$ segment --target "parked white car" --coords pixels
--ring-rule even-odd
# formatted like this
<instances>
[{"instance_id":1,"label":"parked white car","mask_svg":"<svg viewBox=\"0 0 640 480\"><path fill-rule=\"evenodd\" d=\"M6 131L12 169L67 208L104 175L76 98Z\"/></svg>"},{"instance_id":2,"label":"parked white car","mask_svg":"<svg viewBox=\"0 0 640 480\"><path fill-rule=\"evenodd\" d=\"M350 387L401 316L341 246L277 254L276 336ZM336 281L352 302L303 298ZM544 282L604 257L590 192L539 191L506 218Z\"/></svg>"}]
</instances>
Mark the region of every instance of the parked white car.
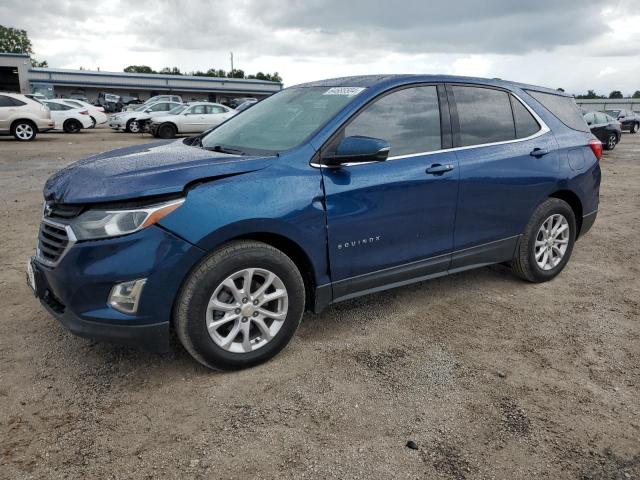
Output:
<instances>
[{"instance_id":1,"label":"parked white car","mask_svg":"<svg viewBox=\"0 0 640 480\"><path fill-rule=\"evenodd\" d=\"M20 94L4 93L0 93L0 135L10 134L20 141L30 141L36 138L37 133L47 131L52 129L54 125L49 108L39 101Z\"/></svg>"},{"instance_id":2,"label":"parked white car","mask_svg":"<svg viewBox=\"0 0 640 480\"><path fill-rule=\"evenodd\" d=\"M151 119L150 131L155 137L164 138L173 138L176 134L191 133L200 133L223 122L237 113L236 111L220 104L205 102L192 102L178 107L171 111L168 115L156 116Z\"/></svg>"},{"instance_id":3,"label":"parked white car","mask_svg":"<svg viewBox=\"0 0 640 480\"><path fill-rule=\"evenodd\" d=\"M95 106L85 101L78 99L72 98L56 99L56 102L65 104L70 106L74 108L78 108L85 109L89 112L90 117L93 123L93 128L97 125L106 123L108 121L108 117L104 112L104 108L100 106Z\"/></svg>"},{"instance_id":4,"label":"parked white car","mask_svg":"<svg viewBox=\"0 0 640 480\"><path fill-rule=\"evenodd\" d=\"M58 130L62 130L67 133L77 133L84 128L91 128L93 123L89 114L88 110L79 108L74 108L66 104L51 100L42 102L48 107L51 112L51 117L54 122L54 129Z\"/></svg>"},{"instance_id":5,"label":"parked white car","mask_svg":"<svg viewBox=\"0 0 640 480\"><path fill-rule=\"evenodd\" d=\"M128 111L113 115L109 122L110 127L116 130L122 130L129 133L137 133L141 132L141 126L137 119L139 118L148 119L156 116L165 114L174 108L183 104L170 101L162 101L149 105L142 105L137 109L133 111Z\"/></svg>"}]
</instances>

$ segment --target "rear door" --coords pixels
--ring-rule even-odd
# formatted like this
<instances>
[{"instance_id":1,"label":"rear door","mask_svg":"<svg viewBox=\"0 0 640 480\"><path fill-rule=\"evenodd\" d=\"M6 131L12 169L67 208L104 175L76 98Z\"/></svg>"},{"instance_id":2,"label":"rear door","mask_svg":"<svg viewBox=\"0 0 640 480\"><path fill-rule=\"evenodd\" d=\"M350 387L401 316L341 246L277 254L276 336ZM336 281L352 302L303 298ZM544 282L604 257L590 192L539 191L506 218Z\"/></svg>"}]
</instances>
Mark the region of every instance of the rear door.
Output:
<instances>
[{"instance_id":1,"label":"rear door","mask_svg":"<svg viewBox=\"0 0 640 480\"><path fill-rule=\"evenodd\" d=\"M444 150L450 145L450 126L444 88L438 89L434 84L399 89L379 97L358 113L340 130L322 151L322 155L331 155L340 141L346 137L360 135L388 140L392 148L386 161L322 169L325 189L330 263L334 299L347 298L351 295L445 272L448 267L452 248L458 180L456 153ZM444 171L429 173L433 166L448 166Z\"/></svg>"},{"instance_id":2,"label":"rear door","mask_svg":"<svg viewBox=\"0 0 640 480\"><path fill-rule=\"evenodd\" d=\"M536 206L556 182L558 169L557 142L542 120L516 96L506 90L474 85L448 85L449 102L452 113L453 138L460 169L460 191L455 225L454 250L451 266L452 271L511 259L518 239Z\"/></svg>"}]
</instances>

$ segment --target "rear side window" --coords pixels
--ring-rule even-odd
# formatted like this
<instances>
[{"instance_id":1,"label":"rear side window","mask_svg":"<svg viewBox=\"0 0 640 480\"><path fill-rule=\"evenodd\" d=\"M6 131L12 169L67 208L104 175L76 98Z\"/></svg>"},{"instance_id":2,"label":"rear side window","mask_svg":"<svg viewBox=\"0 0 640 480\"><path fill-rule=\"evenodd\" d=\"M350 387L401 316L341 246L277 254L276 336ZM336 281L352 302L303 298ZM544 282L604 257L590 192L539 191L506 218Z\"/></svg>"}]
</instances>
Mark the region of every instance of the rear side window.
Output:
<instances>
[{"instance_id":1,"label":"rear side window","mask_svg":"<svg viewBox=\"0 0 640 480\"><path fill-rule=\"evenodd\" d=\"M13 107L14 105L10 98L6 96L2 95L0 95L0 107Z\"/></svg>"},{"instance_id":2,"label":"rear side window","mask_svg":"<svg viewBox=\"0 0 640 480\"><path fill-rule=\"evenodd\" d=\"M441 149L440 118L437 90L435 86L407 88L393 92L381 98L365 108L345 129L345 136L365 136L386 140L391 144L390 156L406 155L437 150Z\"/></svg>"},{"instance_id":3,"label":"rear side window","mask_svg":"<svg viewBox=\"0 0 640 480\"><path fill-rule=\"evenodd\" d=\"M563 123L570 128L580 131L591 132L573 98L569 97L529 90L526 92L539 102Z\"/></svg>"},{"instance_id":4,"label":"rear side window","mask_svg":"<svg viewBox=\"0 0 640 480\"><path fill-rule=\"evenodd\" d=\"M453 86L452 88L457 109L460 129L460 136L461 146L468 146L498 142L516 139L516 133L510 101L509 94L503 91L479 87Z\"/></svg>"},{"instance_id":5,"label":"rear side window","mask_svg":"<svg viewBox=\"0 0 640 480\"><path fill-rule=\"evenodd\" d=\"M512 95L510 95L511 100L516 132L516 137L520 139L528 137L538 132L541 127L527 108L517 99Z\"/></svg>"}]
</instances>

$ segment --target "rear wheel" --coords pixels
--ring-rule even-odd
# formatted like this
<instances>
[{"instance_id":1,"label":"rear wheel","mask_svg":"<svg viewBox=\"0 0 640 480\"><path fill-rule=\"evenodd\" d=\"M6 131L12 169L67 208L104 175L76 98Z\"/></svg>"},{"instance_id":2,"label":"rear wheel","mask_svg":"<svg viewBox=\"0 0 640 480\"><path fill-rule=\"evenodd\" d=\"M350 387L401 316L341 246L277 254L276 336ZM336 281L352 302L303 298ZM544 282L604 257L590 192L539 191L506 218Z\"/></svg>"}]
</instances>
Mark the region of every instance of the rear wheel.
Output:
<instances>
[{"instance_id":1,"label":"rear wheel","mask_svg":"<svg viewBox=\"0 0 640 480\"><path fill-rule=\"evenodd\" d=\"M164 139L174 138L177 132L176 127L171 124L164 124L159 127L157 131L157 136Z\"/></svg>"},{"instance_id":2,"label":"rear wheel","mask_svg":"<svg viewBox=\"0 0 640 480\"><path fill-rule=\"evenodd\" d=\"M249 367L266 361L282 350L294 335L303 314L305 301L305 288L300 272L290 258L280 251L264 243L252 241L236 241L221 247L206 258L187 279L179 294L174 311L174 319L177 335L184 347L198 362L212 369L229 370Z\"/></svg>"},{"instance_id":3,"label":"rear wheel","mask_svg":"<svg viewBox=\"0 0 640 480\"><path fill-rule=\"evenodd\" d=\"M640 129L640 123L636 122L631 127L630 132L634 134L638 132Z\"/></svg>"},{"instance_id":4,"label":"rear wheel","mask_svg":"<svg viewBox=\"0 0 640 480\"><path fill-rule=\"evenodd\" d=\"M613 133L608 136L604 146L606 150L613 150L618 142L618 136Z\"/></svg>"},{"instance_id":5,"label":"rear wheel","mask_svg":"<svg viewBox=\"0 0 640 480\"><path fill-rule=\"evenodd\" d=\"M78 120L74 119L69 119L64 122L63 127L64 132L69 133L78 133L82 129L82 125Z\"/></svg>"},{"instance_id":6,"label":"rear wheel","mask_svg":"<svg viewBox=\"0 0 640 480\"><path fill-rule=\"evenodd\" d=\"M31 121L25 120L19 120L12 125L11 132L16 139L20 141L31 141L35 139L37 134L37 127Z\"/></svg>"},{"instance_id":7,"label":"rear wheel","mask_svg":"<svg viewBox=\"0 0 640 480\"><path fill-rule=\"evenodd\" d=\"M537 283L550 280L560 273L568 262L572 252L576 236L576 222L574 213L571 207L561 199L549 198L535 210L519 242L516 253L511 265L515 274L526 280Z\"/></svg>"},{"instance_id":8,"label":"rear wheel","mask_svg":"<svg viewBox=\"0 0 640 480\"><path fill-rule=\"evenodd\" d=\"M126 132L133 133L139 133L140 131L140 124L137 120L133 119L127 122L125 129Z\"/></svg>"}]
</instances>

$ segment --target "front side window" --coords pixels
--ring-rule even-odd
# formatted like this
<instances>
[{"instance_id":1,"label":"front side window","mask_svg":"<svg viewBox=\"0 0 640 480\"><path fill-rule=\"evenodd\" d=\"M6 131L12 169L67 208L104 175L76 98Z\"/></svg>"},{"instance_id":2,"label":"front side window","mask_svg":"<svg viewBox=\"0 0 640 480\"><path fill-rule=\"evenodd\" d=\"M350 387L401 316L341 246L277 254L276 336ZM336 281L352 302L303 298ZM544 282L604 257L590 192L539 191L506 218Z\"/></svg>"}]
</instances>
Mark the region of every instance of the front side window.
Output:
<instances>
[{"instance_id":1,"label":"front side window","mask_svg":"<svg viewBox=\"0 0 640 480\"><path fill-rule=\"evenodd\" d=\"M271 96L240 115L236 115L212 131L202 139L203 148L213 148L217 146L228 147L248 153L263 153L284 151L298 146L358 96L365 89L353 87L291 87Z\"/></svg>"},{"instance_id":2,"label":"front side window","mask_svg":"<svg viewBox=\"0 0 640 480\"><path fill-rule=\"evenodd\" d=\"M344 136L365 136L387 140L391 146L389 156L401 156L437 150L441 149L440 115L437 90L435 86L407 88L393 92L381 98L365 108L345 129Z\"/></svg>"},{"instance_id":3,"label":"front side window","mask_svg":"<svg viewBox=\"0 0 640 480\"><path fill-rule=\"evenodd\" d=\"M52 103L48 102L46 104L52 112L53 111L58 111L62 110L61 105L51 102Z\"/></svg>"},{"instance_id":4,"label":"front side window","mask_svg":"<svg viewBox=\"0 0 640 480\"><path fill-rule=\"evenodd\" d=\"M170 104L166 103L158 103L150 107L150 111L156 112L159 111L168 111L170 108Z\"/></svg>"},{"instance_id":5,"label":"front side window","mask_svg":"<svg viewBox=\"0 0 640 480\"><path fill-rule=\"evenodd\" d=\"M452 86L459 121L461 146L470 146L512 140L516 138L516 131L508 92L488 88L464 86Z\"/></svg>"}]
</instances>

